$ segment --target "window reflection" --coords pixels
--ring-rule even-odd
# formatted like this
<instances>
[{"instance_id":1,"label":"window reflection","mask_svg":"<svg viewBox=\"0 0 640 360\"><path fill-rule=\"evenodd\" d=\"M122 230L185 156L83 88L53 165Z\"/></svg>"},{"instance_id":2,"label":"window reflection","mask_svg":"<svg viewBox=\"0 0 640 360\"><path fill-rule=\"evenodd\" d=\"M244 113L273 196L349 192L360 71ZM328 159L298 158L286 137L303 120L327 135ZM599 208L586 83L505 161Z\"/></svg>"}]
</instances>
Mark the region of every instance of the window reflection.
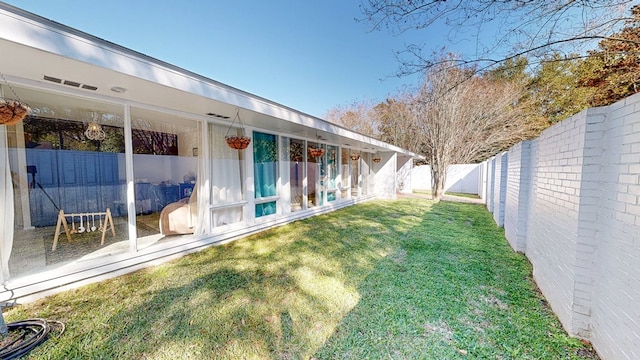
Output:
<instances>
[{"instance_id":1,"label":"window reflection","mask_svg":"<svg viewBox=\"0 0 640 360\"><path fill-rule=\"evenodd\" d=\"M77 261L90 261L104 256L128 251L127 210L116 216L112 213L126 199L123 112L121 106L96 102L16 87L16 91L22 100L30 104L33 112L21 123L6 127L6 136L8 143L9 167L11 172L14 215L14 227L11 256L8 265L12 278L59 267ZM99 140L88 138L86 131L90 123L98 125L104 132L104 137Z\"/></svg>"},{"instance_id":2,"label":"window reflection","mask_svg":"<svg viewBox=\"0 0 640 360\"><path fill-rule=\"evenodd\" d=\"M278 168L278 153L277 136L258 132L253 132L254 177L254 185L256 202L255 209L255 216L258 217L275 214L277 209L275 200L266 200L265 198L273 197L277 195Z\"/></svg>"},{"instance_id":3,"label":"window reflection","mask_svg":"<svg viewBox=\"0 0 640 360\"><path fill-rule=\"evenodd\" d=\"M135 183L135 205L138 248L143 248L156 242L164 236L194 234L200 217L197 198L198 162L198 151L200 139L198 122L175 117L171 115L145 109L131 108L132 128L133 164ZM122 209L115 209L117 214Z\"/></svg>"}]
</instances>

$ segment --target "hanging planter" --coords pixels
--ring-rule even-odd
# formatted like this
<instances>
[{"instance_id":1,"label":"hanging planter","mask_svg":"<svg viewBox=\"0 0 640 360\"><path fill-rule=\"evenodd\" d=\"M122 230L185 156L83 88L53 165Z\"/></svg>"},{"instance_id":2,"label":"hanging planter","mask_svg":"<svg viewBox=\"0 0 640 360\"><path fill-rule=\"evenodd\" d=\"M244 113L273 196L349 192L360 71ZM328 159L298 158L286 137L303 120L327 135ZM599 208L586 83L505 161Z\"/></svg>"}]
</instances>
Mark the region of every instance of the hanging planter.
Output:
<instances>
[{"instance_id":1,"label":"hanging planter","mask_svg":"<svg viewBox=\"0 0 640 360\"><path fill-rule=\"evenodd\" d=\"M230 148L238 150L242 150L247 148L251 141L251 138L246 136L225 136L225 140Z\"/></svg>"},{"instance_id":2,"label":"hanging planter","mask_svg":"<svg viewBox=\"0 0 640 360\"><path fill-rule=\"evenodd\" d=\"M26 117L30 111L30 107L20 101L15 100L11 100L0 98L0 125L13 125L18 123Z\"/></svg>"},{"instance_id":3,"label":"hanging planter","mask_svg":"<svg viewBox=\"0 0 640 360\"><path fill-rule=\"evenodd\" d=\"M225 136L225 140L230 148L238 150L243 150L247 148L251 142L251 138L245 135L245 131L240 119L239 111L238 109L236 114ZM240 125L241 133L240 135L229 135L229 131L233 128L233 125L237 119Z\"/></svg>"},{"instance_id":4,"label":"hanging planter","mask_svg":"<svg viewBox=\"0 0 640 360\"><path fill-rule=\"evenodd\" d=\"M310 147L308 150L310 155L313 157L321 157L324 153L324 149L322 148L314 148Z\"/></svg>"},{"instance_id":5,"label":"hanging planter","mask_svg":"<svg viewBox=\"0 0 640 360\"><path fill-rule=\"evenodd\" d=\"M360 156L360 154L351 154L350 156L351 160L359 160Z\"/></svg>"},{"instance_id":6,"label":"hanging planter","mask_svg":"<svg viewBox=\"0 0 640 360\"><path fill-rule=\"evenodd\" d=\"M381 159L380 157L373 157L372 160L373 162L378 163L382 160Z\"/></svg>"},{"instance_id":7,"label":"hanging planter","mask_svg":"<svg viewBox=\"0 0 640 360\"><path fill-rule=\"evenodd\" d=\"M2 98L0 98L0 125L13 125L18 123L24 119L28 115L31 110L29 106L22 102L14 90L5 78L1 72L0 75L3 81L11 91L17 100L13 100Z\"/></svg>"}]
</instances>

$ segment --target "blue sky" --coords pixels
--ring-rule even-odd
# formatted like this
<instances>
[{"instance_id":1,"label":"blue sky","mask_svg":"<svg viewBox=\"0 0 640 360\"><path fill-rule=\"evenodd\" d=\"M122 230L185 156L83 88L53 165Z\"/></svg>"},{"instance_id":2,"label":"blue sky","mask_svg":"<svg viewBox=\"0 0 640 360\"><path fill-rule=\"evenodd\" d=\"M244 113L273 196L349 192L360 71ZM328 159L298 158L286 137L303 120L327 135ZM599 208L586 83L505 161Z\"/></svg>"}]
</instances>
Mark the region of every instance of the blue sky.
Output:
<instances>
[{"instance_id":1,"label":"blue sky","mask_svg":"<svg viewBox=\"0 0 640 360\"><path fill-rule=\"evenodd\" d=\"M427 47L437 50L445 46L460 52L466 45L464 41L455 45L455 49L446 43L447 29L435 28L426 33L408 32L397 37L381 31L370 32L367 24L354 19L362 17L357 0L296 1L292 0L252 1L192 0L175 1L157 0L113 0L97 1L75 0L4 0L10 4L39 15L232 86L312 115L322 117L330 108L347 105L356 101L370 101L379 102L405 85L414 86L419 83L419 76L399 78L393 77L399 66L393 52L401 50L408 44L429 42Z\"/></svg>"}]
</instances>

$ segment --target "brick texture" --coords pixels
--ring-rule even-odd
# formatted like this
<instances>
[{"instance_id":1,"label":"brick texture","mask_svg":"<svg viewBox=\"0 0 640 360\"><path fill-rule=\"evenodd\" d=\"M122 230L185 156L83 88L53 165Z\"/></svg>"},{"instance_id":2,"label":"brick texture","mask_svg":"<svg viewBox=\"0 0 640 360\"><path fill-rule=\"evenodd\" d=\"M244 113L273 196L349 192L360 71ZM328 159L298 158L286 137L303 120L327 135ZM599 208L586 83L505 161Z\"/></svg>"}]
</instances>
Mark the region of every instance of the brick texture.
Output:
<instances>
[{"instance_id":1,"label":"brick texture","mask_svg":"<svg viewBox=\"0 0 640 360\"><path fill-rule=\"evenodd\" d=\"M497 224L505 227L505 235L514 250L525 253L533 265L534 278L565 328L570 334L590 340L602 359L640 359L640 93L610 106L588 109L545 130L539 138L517 144L504 154L500 154L484 163L481 182L485 184L486 203Z\"/></svg>"},{"instance_id":2,"label":"brick texture","mask_svg":"<svg viewBox=\"0 0 640 360\"><path fill-rule=\"evenodd\" d=\"M504 223L505 235L513 249L516 251L525 253L526 247L526 239L528 208L530 201L529 196L531 192L531 141L525 141L517 144L508 151L508 165L506 186L505 207L505 219Z\"/></svg>"},{"instance_id":3,"label":"brick texture","mask_svg":"<svg viewBox=\"0 0 640 360\"><path fill-rule=\"evenodd\" d=\"M508 153L505 152L495 156L494 177L493 205L494 203L493 212L494 221L500 226L504 226L505 207L508 165Z\"/></svg>"}]
</instances>

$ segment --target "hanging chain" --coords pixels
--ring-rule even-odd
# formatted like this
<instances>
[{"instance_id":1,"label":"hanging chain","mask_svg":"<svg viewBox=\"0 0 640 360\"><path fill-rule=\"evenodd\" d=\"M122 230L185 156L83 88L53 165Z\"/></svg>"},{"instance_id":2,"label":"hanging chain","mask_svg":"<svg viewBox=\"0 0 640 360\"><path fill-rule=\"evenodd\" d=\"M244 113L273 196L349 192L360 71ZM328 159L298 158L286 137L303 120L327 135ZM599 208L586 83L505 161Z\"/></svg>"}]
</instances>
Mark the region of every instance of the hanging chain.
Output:
<instances>
[{"instance_id":1,"label":"hanging chain","mask_svg":"<svg viewBox=\"0 0 640 360\"><path fill-rule=\"evenodd\" d=\"M232 122L226 132L225 137L227 137L229 133L229 132L233 127L234 124L237 118L243 136L245 132L243 125L241 121L239 113L239 109L237 109L236 114L232 121Z\"/></svg>"},{"instance_id":2,"label":"hanging chain","mask_svg":"<svg viewBox=\"0 0 640 360\"><path fill-rule=\"evenodd\" d=\"M20 98L15 91L11 85L6 79L3 73L1 72L0 71L0 76L4 82L8 87L14 95L17 101L21 103L22 103L21 99Z\"/></svg>"},{"instance_id":3,"label":"hanging chain","mask_svg":"<svg viewBox=\"0 0 640 360\"><path fill-rule=\"evenodd\" d=\"M0 71L0 76L7 85L15 97L15 100L2 97L0 97L0 125L6 126L7 125L13 125L18 123L30 114L31 108L27 104L23 103L11 85L6 79L4 75Z\"/></svg>"}]
</instances>

